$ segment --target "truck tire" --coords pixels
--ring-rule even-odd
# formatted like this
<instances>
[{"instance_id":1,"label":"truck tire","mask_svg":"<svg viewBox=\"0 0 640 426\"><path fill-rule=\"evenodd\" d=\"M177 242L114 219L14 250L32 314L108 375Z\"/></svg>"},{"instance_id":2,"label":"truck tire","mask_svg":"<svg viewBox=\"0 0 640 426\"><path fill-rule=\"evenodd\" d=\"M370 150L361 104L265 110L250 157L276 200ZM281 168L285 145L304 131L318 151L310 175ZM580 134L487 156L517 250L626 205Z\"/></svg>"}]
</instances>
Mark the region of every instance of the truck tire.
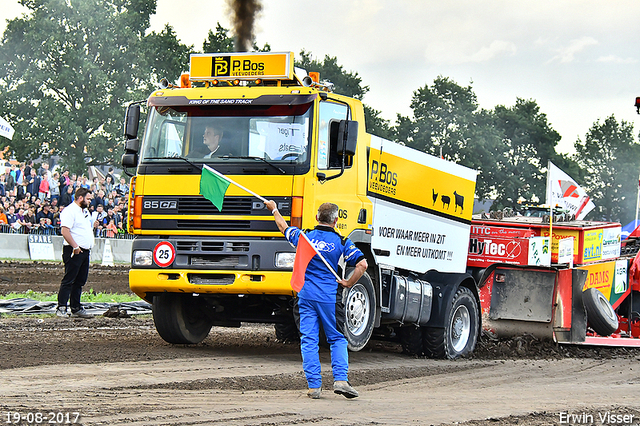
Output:
<instances>
[{"instance_id":1,"label":"truck tire","mask_svg":"<svg viewBox=\"0 0 640 426\"><path fill-rule=\"evenodd\" d=\"M583 301L587 314L587 322L593 329L597 333L602 336L609 336L618 329L618 319L616 314L611 305L604 295L597 288L590 288L583 292Z\"/></svg>"},{"instance_id":2,"label":"truck tire","mask_svg":"<svg viewBox=\"0 0 640 426\"><path fill-rule=\"evenodd\" d=\"M432 327L423 327L422 337L425 355L431 358L454 359L472 352L476 346L479 327L479 311L473 294L467 287L460 287L451 298L450 305L444 328Z\"/></svg>"},{"instance_id":3,"label":"truck tire","mask_svg":"<svg viewBox=\"0 0 640 426\"><path fill-rule=\"evenodd\" d=\"M343 332L348 342L348 349L352 351L359 351L364 348L369 341L373 331L376 307L375 294L371 279L366 271L363 276L350 288L343 288L343 301L345 313L345 321Z\"/></svg>"},{"instance_id":4,"label":"truck tire","mask_svg":"<svg viewBox=\"0 0 640 426\"><path fill-rule=\"evenodd\" d=\"M162 339L169 343L176 344L195 344L200 342L206 338L209 333L212 326L211 322L202 312L198 305L203 302L194 296L174 293L165 293L157 296L154 296L152 306L153 319L157 330Z\"/></svg>"},{"instance_id":5,"label":"truck tire","mask_svg":"<svg viewBox=\"0 0 640 426\"><path fill-rule=\"evenodd\" d=\"M414 325L405 325L407 326L400 327L398 331L399 333L401 345L403 349L403 353L412 356L423 356L423 347L422 328Z\"/></svg>"},{"instance_id":6,"label":"truck tire","mask_svg":"<svg viewBox=\"0 0 640 426\"><path fill-rule=\"evenodd\" d=\"M296 342L300 341L300 337L298 328L295 322L291 321L292 322L280 323L276 323L274 324L276 339L282 342Z\"/></svg>"}]
</instances>

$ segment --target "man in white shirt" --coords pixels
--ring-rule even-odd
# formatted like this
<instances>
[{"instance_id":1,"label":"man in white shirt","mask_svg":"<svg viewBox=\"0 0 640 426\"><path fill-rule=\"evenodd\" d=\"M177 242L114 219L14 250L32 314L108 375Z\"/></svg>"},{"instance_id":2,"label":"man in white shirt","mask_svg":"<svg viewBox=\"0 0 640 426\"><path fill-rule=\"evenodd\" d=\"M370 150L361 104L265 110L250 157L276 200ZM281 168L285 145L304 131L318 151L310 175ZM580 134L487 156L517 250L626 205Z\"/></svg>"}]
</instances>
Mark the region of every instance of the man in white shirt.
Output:
<instances>
[{"instance_id":1,"label":"man in white shirt","mask_svg":"<svg viewBox=\"0 0 640 426\"><path fill-rule=\"evenodd\" d=\"M92 218L87 208L93 196L87 188L80 187L76 190L74 202L68 205L60 214L61 232L64 239L62 256L65 267L65 274L62 280L58 295L58 301L57 316L65 317L70 315L67 311L67 303L70 301L71 317L88 318L92 317L84 309L80 302L82 288L88 279L90 251L94 244L93 223Z\"/></svg>"}]
</instances>

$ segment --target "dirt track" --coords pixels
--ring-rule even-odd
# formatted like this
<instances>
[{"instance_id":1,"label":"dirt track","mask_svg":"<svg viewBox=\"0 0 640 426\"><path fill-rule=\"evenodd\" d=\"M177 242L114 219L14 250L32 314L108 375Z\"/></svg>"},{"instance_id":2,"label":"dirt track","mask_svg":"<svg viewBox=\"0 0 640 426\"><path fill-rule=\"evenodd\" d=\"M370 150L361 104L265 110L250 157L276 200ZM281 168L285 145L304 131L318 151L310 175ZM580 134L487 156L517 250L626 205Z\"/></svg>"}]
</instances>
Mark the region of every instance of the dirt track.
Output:
<instances>
[{"instance_id":1,"label":"dirt track","mask_svg":"<svg viewBox=\"0 0 640 426\"><path fill-rule=\"evenodd\" d=\"M309 400L304 394L305 385L298 345L277 342L271 325L252 325L236 329L215 328L203 343L192 347L167 344L156 335L151 318L111 319L102 317L86 320L3 316L0 320L0 423L7 424L8 413L45 413L43 424L47 424L49 413L80 413L80 425L188 425L205 424L234 425L439 425L468 424L473 425L640 424L640 350L556 346L526 337L504 342L482 341L473 359L446 361L410 358L402 354L397 344L377 343L364 351L351 354L351 381L361 393L361 398L347 400L325 389L321 400ZM0 265L0 293L16 290L12 287L57 291L59 265L42 272L32 265L31 269L5 263ZM116 288L126 281L126 268L104 270L93 268L94 291L124 291ZM322 351L323 371L330 371L329 353ZM581 417L572 423L561 412ZM331 378L327 375L324 382L329 386Z\"/></svg>"}]
</instances>

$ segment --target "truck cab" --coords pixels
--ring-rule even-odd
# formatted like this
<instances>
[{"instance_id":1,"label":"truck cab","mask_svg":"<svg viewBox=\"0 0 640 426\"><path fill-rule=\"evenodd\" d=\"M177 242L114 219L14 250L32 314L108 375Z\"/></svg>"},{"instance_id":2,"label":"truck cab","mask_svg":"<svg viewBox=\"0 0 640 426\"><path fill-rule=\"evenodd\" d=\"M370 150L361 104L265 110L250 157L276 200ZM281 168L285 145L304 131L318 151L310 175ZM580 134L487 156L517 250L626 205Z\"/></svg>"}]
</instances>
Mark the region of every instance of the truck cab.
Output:
<instances>
[{"instance_id":1,"label":"truck cab","mask_svg":"<svg viewBox=\"0 0 640 426\"><path fill-rule=\"evenodd\" d=\"M127 141L122 165L134 170L129 199L129 232L137 236L133 243L130 285L132 291L152 304L155 325L162 338L171 343L198 343L206 337L212 326L239 326L243 322L275 323L279 337L294 337L292 310L296 295L289 284L296 250L281 235L263 201L244 191L241 186L277 203L279 211L290 224L303 229L314 227L317 208L329 200L340 207L337 231L352 240L366 255L370 268L355 286L343 292L346 311L345 333L351 350L364 348L375 330L388 324L403 325L405 320L390 308L392 301L405 310L408 302L399 302L396 278L401 272L413 284L420 282L416 274L429 271L421 266L410 274L406 266L398 268L377 259L386 253L375 248L374 209L376 202L371 196L372 166L378 184L380 163L371 158L371 135L367 135L361 101L332 93L330 84L293 72L293 53L192 54L189 75L182 77L180 87L168 84L152 93L146 101L148 114L143 137L139 138L140 104L128 106L125 127ZM201 174L204 164L240 184L228 187L220 210L200 194ZM459 274L451 288L455 291L463 281L478 298L472 278ZM475 173L472 182L462 186L473 195ZM466 334L476 336L480 326L466 329ZM382 143L376 138L376 152L382 153ZM419 284L419 293L426 297L426 288ZM457 260L463 273L466 259ZM403 290L410 294L408 282ZM465 346L460 354L472 348Z\"/></svg>"}]
</instances>

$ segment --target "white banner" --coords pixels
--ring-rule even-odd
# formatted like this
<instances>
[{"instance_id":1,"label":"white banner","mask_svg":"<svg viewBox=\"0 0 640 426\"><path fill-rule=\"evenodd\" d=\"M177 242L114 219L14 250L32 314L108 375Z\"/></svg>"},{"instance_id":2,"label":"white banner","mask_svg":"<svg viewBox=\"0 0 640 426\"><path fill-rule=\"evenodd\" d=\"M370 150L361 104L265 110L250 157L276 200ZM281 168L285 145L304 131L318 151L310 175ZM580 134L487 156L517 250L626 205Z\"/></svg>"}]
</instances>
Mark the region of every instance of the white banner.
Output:
<instances>
[{"instance_id":1,"label":"white banner","mask_svg":"<svg viewBox=\"0 0 640 426\"><path fill-rule=\"evenodd\" d=\"M464 272L466 268L466 263L469 241L470 229L468 225L427 213L401 206L379 199L374 199L372 246L378 254L376 258L377 262L417 272L424 272L433 269L443 272Z\"/></svg>"},{"instance_id":2,"label":"white banner","mask_svg":"<svg viewBox=\"0 0 640 426\"><path fill-rule=\"evenodd\" d=\"M549 161L548 168L546 203L552 206L557 206L568 211L576 216L576 219L583 219L589 212L595 208L595 204L590 199L586 192L568 175Z\"/></svg>"},{"instance_id":3,"label":"white banner","mask_svg":"<svg viewBox=\"0 0 640 426\"><path fill-rule=\"evenodd\" d=\"M3 136L11 140L12 140L15 131L12 127L6 120L1 117L0 118L0 136Z\"/></svg>"}]
</instances>

